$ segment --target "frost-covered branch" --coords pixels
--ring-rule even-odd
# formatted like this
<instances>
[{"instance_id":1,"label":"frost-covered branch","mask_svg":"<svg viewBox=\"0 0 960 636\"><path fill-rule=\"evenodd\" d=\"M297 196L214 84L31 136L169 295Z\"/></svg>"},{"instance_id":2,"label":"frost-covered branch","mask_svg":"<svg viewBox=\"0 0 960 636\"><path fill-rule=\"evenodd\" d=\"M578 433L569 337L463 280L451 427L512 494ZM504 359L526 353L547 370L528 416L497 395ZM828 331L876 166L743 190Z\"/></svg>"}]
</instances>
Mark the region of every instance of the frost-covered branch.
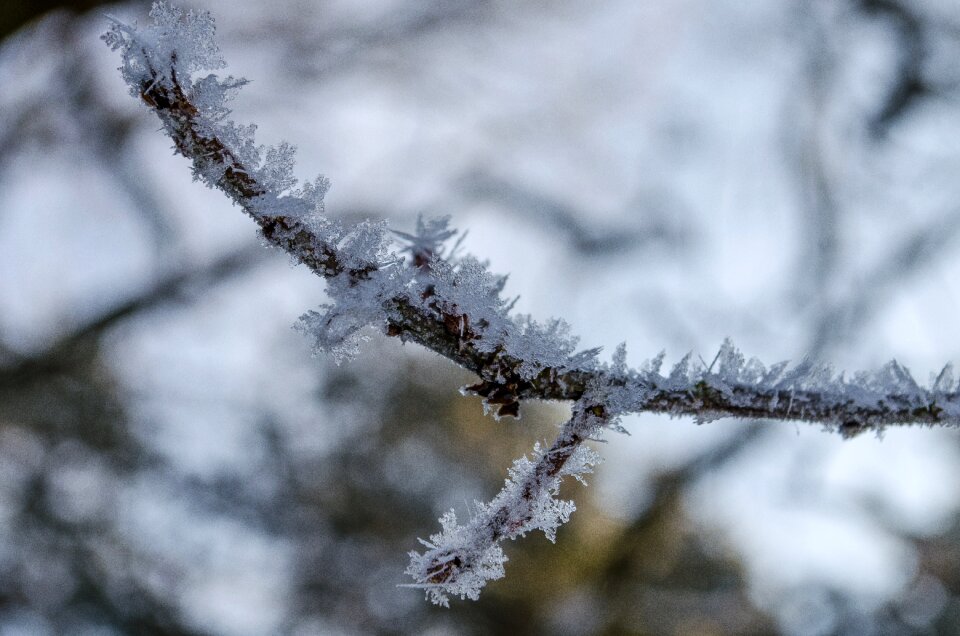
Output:
<instances>
[{"instance_id":1,"label":"frost-covered branch","mask_svg":"<svg viewBox=\"0 0 960 636\"><path fill-rule=\"evenodd\" d=\"M759 417L820 422L830 426L873 428L896 423L956 423L960 414L960 396L947 367L930 390L920 388L903 367L893 362L878 374L860 374L851 380L834 377L827 367L804 363L790 370L784 362L767 369L755 360L747 361L726 343L712 366L683 359L668 375L660 375L660 357L639 372L599 363L596 350L578 351L566 324L556 319L542 326L526 316L510 316L510 305L499 296L505 279L489 274L484 264L471 257L444 261L442 242L453 235L442 221L420 227L421 235L406 235L414 267L405 266L398 255L389 251L389 237L382 223L362 223L348 229L324 217L322 200L329 183L322 177L297 189L292 173L293 147L285 143L267 150L253 143L254 129L228 121L227 101L245 81L209 75L194 81L194 72L225 66L213 40L213 20L208 14L185 13L158 2L152 13L157 24L141 31L115 21L105 40L124 55L123 73L134 93L156 111L178 151L193 162L195 177L224 192L258 222L266 239L330 281L334 306L304 318L322 348L336 349L366 324L379 324L387 334L420 343L477 374L482 381L467 388L504 414L513 414L520 399L579 400L588 385L610 385L625 402L623 410L660 412L709 419L724 417Z\"/></svg>"},{"instance_id":2,"label":"frost-covered branch","mask_svg":"<svg viewBox=\"0 0 960 636\"><path fill-rule=\"evenodd\" d=\"M439 602L448 592L474 598L480 586L469 577L490 578L498 573L499 541L538 527L550 533L573 509L553 499L561 475L581 473L589 462L580 444L600 422L617 430L620 413L656 412L706 421L723 417L745 417L816 422L847 435L892 424L955 424L960 422L960 394L949 365L928 389L920 387L902 366L893 361L877 373L837 377L828 367L805 362L791 368L784 362L768 368L755 360L748 361L727 341L710 365L685 357L668 372L661 375L662 353L640 369L627 369L623 346L609 363L599 361L597 348L579 352L567 325L559 319L540 324L529 317L511 314L512 304L501 297L506 278L491 275L484 263L446 246L454 234L445 218L419 223L416 233L396 232L402 248L399 252L384 223L363 222L348 228L323 216L323 197L329 183L322 176L299 187L292 173L294 148L286 143L267 149L254 142L254 126L240 126L229 120L228 101L246 81L199 72L226 66L213 39L214 21L207 13L184 12L158 1L150 12L155 24L141 30L115 21L103 39L123 56L121 70L133 94L153 109L178 152L192 161L194 177L225 193L259 224L263 237L327 280L331 303L301 317L300 327L315 339L317 349L331 352L338 361L355 351L362 328L374 325L390 336L417 343L476 373L480 380L463 391L480 396L496 416L518 416L521 399L573 400L576 412L553 447L515 465L506 489L490 503L479 507L468 526L458 526L451 515L444 518L444 530L410 566L415 579Z\"/></svg>"},{"instance_id":3,"label":"frost-covered branch","mask_svg":"<svg viewBox=\"0 0 960 636\"><path fill-rule=\"evenodd\" d=\"M538 443L534 448L532 458L524 457L516 460L500 493L489 503L476 502L473 516L466 525L459 525L454 510L447 512L441 519L442 531L421 542L427 549L424 553L410 552L411 563L407 571L417 582L409 587L423 588L432 602L447 606L449 594L476 600L487 580L503 578L503 564L507 559L499 544L506 539L513 539L535 530L541 530L551 542L555 541L557 527L568 521L575 507L572 501L558 500L559 487L563 476L571 476L585 484L583 475L592 472L592 466L599 462L599 456L583 442L599 433L605 423L591 412L591 407L577 404L569 421L564 424L558 437L547 450Z\"/></svg>"}]
</instances>

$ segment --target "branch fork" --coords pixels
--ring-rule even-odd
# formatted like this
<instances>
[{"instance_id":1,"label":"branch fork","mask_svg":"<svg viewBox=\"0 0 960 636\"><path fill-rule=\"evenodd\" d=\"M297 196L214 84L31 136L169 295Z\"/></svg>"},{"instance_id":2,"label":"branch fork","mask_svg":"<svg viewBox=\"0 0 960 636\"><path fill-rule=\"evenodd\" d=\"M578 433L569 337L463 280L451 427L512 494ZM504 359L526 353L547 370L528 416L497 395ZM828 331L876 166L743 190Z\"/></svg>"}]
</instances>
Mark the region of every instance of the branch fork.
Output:
<instances>
[{"instance_id":1,"label":"branch fork","mask_svg":"<svg viewBox=\"0 0 960 636\"><path fill-rule=\"evenodd\" d=\"M477 504L468 524L459 525L452 510L441 518L442 531L424 542L425 553L412 553L408 572L434 602L446 604L450 594L475 599L486 582L504 575L501 542L539 528L552 540L557 527L568 519L574 504L556 499L561 477L587 474L598 457L583 443L605 428L623 431L618 421L620 414L646 412L695 417L700 423L726 417L815 422L846 437L895 424L956 425L960 422L960 392L949 364L929 388L921 388L903 366L893 361L878 372L838 378L828 367L805 361L791 369L783 362L768 368L755 359L748 360L727 340L709 367L686 356L664 375L662 353L638 369L627 368L625 348L619 347L610 363L598 360L599 348L580 351L566 324L558 319L543 324L512 313L513 303L500 296L506 279L491 274L484 263L443 247L455 234L446 218L418 222L416 233L393 232L406 243L411 262L395 252L385 223L366 222L346 228L324 216L323 197L330 183L322 176L299 187L292 174L294 148L286 143L267 149L255 144L252 128L229 122L227 102L246 81L211 74L195 79L197 72L225 67L214 39L214 22L208 13L187 12L156 1L151 12L153 24L141 30L114 20L103 39L123 56L121 71L133 95L155 112L178 153L192 161L194 177L223 192L256 221L265 240L325 279L332 303L302 315L299 327L314 338L316 349L331 352L338 362L354 352L364 327L374 325L387 335L422 345L476 374L480 380L461 392L480 396L497 417L519 417L522 399L573 401L573 414L549 449L535 447L532 457L516 460L503 489L489 504Z\"/></svg>"}]
</instances>

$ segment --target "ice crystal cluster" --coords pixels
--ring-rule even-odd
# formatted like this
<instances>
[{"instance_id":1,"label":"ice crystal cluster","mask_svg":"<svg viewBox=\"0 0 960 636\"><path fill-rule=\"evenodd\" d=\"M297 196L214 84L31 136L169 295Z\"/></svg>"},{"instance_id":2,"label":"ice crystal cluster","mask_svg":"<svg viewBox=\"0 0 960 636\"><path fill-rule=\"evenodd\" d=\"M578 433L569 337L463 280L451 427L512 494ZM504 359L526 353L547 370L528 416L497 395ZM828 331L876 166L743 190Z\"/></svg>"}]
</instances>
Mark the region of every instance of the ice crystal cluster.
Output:
<instances>
[{"instance_id":1,"label":"ice crystal cluster","mask_svg":"<svg viewBox=\"0 0 960 636\"><path fill-rule=\"evenodd\" d=\"M515 463L501 492L488 504L477 504L468 523L461 526L452 510L441 519L441 532L432 536L424 553L411 553L409 573L432 601L446 605L449 595L475 599L487 581L502 576L505 557L499 543L538 529L551 539L574 510L574 503L556 498L562 477L586 474L598 458L584 443L609 427L620 431L619 415L631 412L657 412L707 421L721 417L746 417L817 422L847 436L893 424L957 424L960 419L960 394L949 365L928 388L921 388L905 368L893 361L877 373L835 376L829 368L806 361L790 368L785 362L768 367L744 356L727 341L710 365L686 355L667 373L662 375L663 353L636 370L627 367L625 347L619 347L609 363L599 361L599 349L577 350L577 340L562 319L540 323L527 316L512 316L513 302L502 298L506 278L492 274L484 262L447 245L455 235L448 218L419 220L414 232L389 231L384 222L364 222L348 228L323 216L323 197L330 184L323 176L299 186L293 175L294 147L285 143L267 149L254 141L255 127L233 123L227 103L246 81L209 73L226 66L214 40L214 21L208 13L187 12L157 1L151 11L152 24L142 29L114 20L103 39L122 54L121 72L133 93L158 115L176 150L192 162L194 177L224 192L259 224L263 239L326 279L329 303L303 315L298 327L312 337L318 350L329 352L339 362L354 354L367 326L426 347L477 374L479 381L463 391L480 396L496 416L519 416L520 401L529 398L571 400L574 414L551 446L539 446Z\"/></svg>"},{"instance_id":2,"label":"ice crystal cluster","mask_svg":"<svg viewBox=\"0 0 960 636\"><path fill-rule=\"evenodd\" d=\"M330 183L322 176L297 188L297 181L293 174L295 147L285 142L269 148L255 143L256 125L240 125L228 119L231 113L228 104L248 80L229 76L222 78L212 72L197 78L198 73L223 69L226 65L215 39L215 22L209 12L186 11L163 2L155 2L150 12L152 24L144 28L125 24L112 17L109 30L101 37L113 50L121 50L123 63L120 70L133 95L157 110L178 151L193 160L194 177L213 187L222 187L225 171L240 170L260 187L254 192L227 192L250 214L268 210L275 214L279 209L295 217L323 213L322 202ZM199 147L183 134L183 125L189 125L200 138L217 139L217 147Z\"/></svg>"}]
</instances>

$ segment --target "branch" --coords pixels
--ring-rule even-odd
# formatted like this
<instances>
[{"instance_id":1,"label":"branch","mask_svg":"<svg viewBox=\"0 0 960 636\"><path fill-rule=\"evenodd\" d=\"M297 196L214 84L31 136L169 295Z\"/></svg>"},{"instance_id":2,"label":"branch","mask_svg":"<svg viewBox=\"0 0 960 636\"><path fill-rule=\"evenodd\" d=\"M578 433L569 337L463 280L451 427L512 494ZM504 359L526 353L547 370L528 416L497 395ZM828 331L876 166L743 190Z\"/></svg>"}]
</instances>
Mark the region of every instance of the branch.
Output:
<instances>
[{"instance_id":1,"label":"branch","mask_svg":"<svg viewBox=\"0 0 960 636\"><path fill-rule=\"evenodd\" d=\"M877 373L835 377L828 367L804 362L789 370L785 362L769 367L745 358L727 341L710 366L684 357L667 375L661 375L662 353L639 370L627 369L623 345L608 364L598 360L598 349L579 351L566 323L555 319L543 325L526 316L511 316L512 304L500 296L506 279L492 274L472 256L457 257L445 244L454 233L443 219L419 223L415 234L398 233L409 260L395 251L385 223L364 222L348 228L323 216L323 196L329 184L322 176L298 188L292 173L294 147L284 143L269 149L255 144L252 129L228 121L226 103L246 81L211 74L195 80L194 73L226 66L213 39L214 25L209 14L185 13L158 1L151 12L155 24L142 31L115 21L103 39L123 56L122 72L133 93L157 114L177 151L192 161L194 177L222 191L257 222L265 239L326 280L332 303L302 316L300 327L314 337L318 349L331 352L339 361L356 350L362 328L374 324L388 335L417 343L476 373L480 380L463 391L480 396L496 416L518 416L522 399L573 400L574 415L550 450L514 466L508 486L489 504L481 506L468 527L457 526L454 516L444 517L444 531L411 566L411 572L437 603L449 592L475 598L479 584L464 581L476 573L482 582L498 575L499 541L538 526L549 533L573 509L551 499L562 474L579 474L591 461L581 460L575 469L565 467L599 423L619 431L618 416L632 411L694 416L700 422L727 416L818 422L847 436L891 424L957 424L960 420L960 394L948 365L929 389L920 388L904 367L893 361Z\"/></svg>"},{"instance_id":2,"label":"branch","mask_svg":"<svg viewBox=\"0 0 960 636\"><path fill-rule=\"evenodd\" d=\"M451 510L441 518L442 532L421 543L429 549L422 554L411 552L411 563L407 571L417 582L408 586L424 589L434 603L448 606L448 593L475 600L487 580L503 578L503 564L507 559L499 545L504 539L513 539L534 530L542 530L548 539L553 543L557 528L568 520L575 507L572 502L555 500L562 477L569 475L584 483L582 474L592 472L591 466L599 462L599 456L583 443L600 431L603 422L578 403L570 420L563 426L560 434L548 450L543 450L538 443L534 448L533 459L525 457L515 461L503 489L489 504L476 503L476 511L468 525L458 525L455 512Z\"/></svg>"},{"instance_id":3,"label":"branch","mask_svg":"<svg viewBox=\"0 0 960 636\"><path fill-rule=\"evenodd\" d=\"M859 374L851 381L832 377L827 367L804 363L787 373L783 362L768 370L753 359L747 364L739 353L726 343L717 358L719 370L682 360L667 377L659 374L661 356L643 372L598 363L595 349L576 353L575 342L562 320L540 325L527 317L510 317L508 304L500 296L503 282L469 256L452 263L440 257L443 249L424 234L424 243L409 246L415 267L406 267L397 255L388 251L384 224L359 224L348 230L322 216L322 197L329 184L324 178L293 191L291 145L265 150L254 145L251 130L223 120L230 114L224 103L245 81L209 75L194 83L189 75L200 69L224 66L212 40L213 26L208 14L193 16L157 3L153 13L158 22L148 39L134 29L116 22L104 39L124 53L123 72L133 90L159 116L177 151L192 161L195 176L225 193L258 223L266 239L330 282L337 311L305 318L308 325L353 333L366 324L378 323L387 334L419 343L477 374L482 381L466 389L510 415L521 398L580 400L588 386L615 386L623 400L618 411L670 413L708 420L724 417L751 417L818 422L835 427L877 428L894 423L955 424L960 420L960 397L948 366L931 389L921 389L903 367L894 362L878 374ZM376 314L376 320L348 325L336 324L353 312ZM331 337L317 333L321 346L337 346Z\"/></svg>"}]
</instances>

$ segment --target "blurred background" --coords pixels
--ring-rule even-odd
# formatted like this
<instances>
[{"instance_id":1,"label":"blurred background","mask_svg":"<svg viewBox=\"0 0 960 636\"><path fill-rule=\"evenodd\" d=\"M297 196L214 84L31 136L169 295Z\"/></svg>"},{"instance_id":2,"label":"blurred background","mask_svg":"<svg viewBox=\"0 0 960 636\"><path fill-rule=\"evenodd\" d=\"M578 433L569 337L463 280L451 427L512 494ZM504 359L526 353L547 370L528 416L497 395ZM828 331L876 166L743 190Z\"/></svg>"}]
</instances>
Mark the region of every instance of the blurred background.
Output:
<instances>
[{"instance_id":1,"label":"blurred background","mask_svg":"<svg viewBox=\"0 0 960 636\"><path fill-rule=\"evenodd\" d=\"M845 441L809 425L724 420L705 425L653 416L628 417L629 436L611 435L590 486L566 485L579 508L552 546L540 535L507 545L507 578L489 585L478 602L437 609L403 584L407 551L438 528L438 515L494 496L512 460L554 435L565 405L529 404L521 421L484 419L479 403L456 392L471 377L432 353L375 334L357 360L337 367L289 327L324 299L323 282L261 245L250 222L221 195L191 182L188 161L174 155L154 116L130 97L116 70L120 60L98 40L107 14L145 23L148 4L6 0L0 15L0 628L0 634L960 634L960 439L953 430L907 429ZM296 142L300 177L330 176L327 212L346 221L380 217L409 232L418 214L452 216L469 250L506 274L520 311L569 320L583 347L627 345L634 366L665 349L668 365L691 351L709 361L725 337L766 363L809 356L853 372L898 359L922 382L960 355L960 8L954 0L731 0L510 2L491 0L215 0L182 4L214 13L229 72L252 79L234 106L237 121L258 123L261 143Z\"/></svg>"}]
</instances>

